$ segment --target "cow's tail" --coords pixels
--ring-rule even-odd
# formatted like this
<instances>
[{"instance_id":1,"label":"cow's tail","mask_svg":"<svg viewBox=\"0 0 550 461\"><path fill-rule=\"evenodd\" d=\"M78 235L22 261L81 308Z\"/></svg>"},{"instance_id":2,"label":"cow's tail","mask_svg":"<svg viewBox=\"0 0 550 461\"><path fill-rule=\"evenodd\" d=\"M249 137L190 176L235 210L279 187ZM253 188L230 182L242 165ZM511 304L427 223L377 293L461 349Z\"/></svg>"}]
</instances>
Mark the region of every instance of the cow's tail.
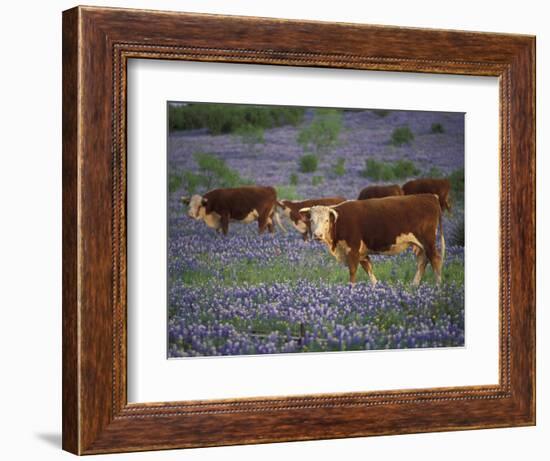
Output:
<instances>
[{"instance_id":1,"label":"cow's tail","mask_svg":"<svg viewBox=\"0 0 550 461\"><path fill-rule=\"evenodd\" d=\"M443 228L443 212L444 211L440 210L439 219L439 232L440 236L441 256L441 257L442 264L445 258L445 254L446 248L444 235Z\"/></svg>"},{"instance_id":2,"label":"cow's tail","mask_svg":"<svg viewBox=\"0 0 550 461\"><path fill-rule=\"evenodd\" d=\"M275 210L273 216L274 220L277 225L282 231L282 232L286 233L286 229L282 224L281 219L280 221L280 216L278 212L275 207Z\"/></svg>"}]
</instances>

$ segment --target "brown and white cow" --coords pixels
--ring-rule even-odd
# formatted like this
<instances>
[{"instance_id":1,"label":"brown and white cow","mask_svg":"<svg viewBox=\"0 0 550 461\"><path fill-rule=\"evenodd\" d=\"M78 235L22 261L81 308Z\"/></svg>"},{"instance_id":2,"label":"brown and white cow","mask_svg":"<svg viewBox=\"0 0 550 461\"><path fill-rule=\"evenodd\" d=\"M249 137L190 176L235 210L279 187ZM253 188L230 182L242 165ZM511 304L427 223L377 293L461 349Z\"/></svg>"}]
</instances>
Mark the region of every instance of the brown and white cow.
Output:
<instances>
[{"instance_id":1,"label":"brown and white cow","mask_svg":"<svg viewBox=\"0 0 550 461\"><path fill-rule=\"evenodd\" d=\"M365 187L361 190L357 200L364 200L374 198L381 198L391 196L397 196L404 195L403 191L399 185L374 185Z\"/></svg>"},{"instance_id":2,"label":"brown and white cow","mask_svg":"<svg viewBox=\"0 0 550 461\"><path fill-rule=\"evenodd\" d=\"M197 194L189 198L182 196L182 203L189 205L188 215L194 219L203 221L210 227L227 234L230 221L249 223L257 220L260 234L264 232L266 228L273 233L273 220L284 230L276 210L277 196L274 187L254 186L242 186L244 187L214 189L201 196Z\"/></svg>"},{"instance_id":3,"label":"brown and white cow","mask_svg":"<svg viewBox=\"0 0 550 461\"><path fill-rule=\"evenodd\" d=\"M326 206L338 204L347 200L343 197L337 196L335 197L331 197L312 199L300 201L281 200L277 202L278 206L282 209L285 216L291 221L293 225L301 234L305 242L308 238L308 235L311 236L311 232L309 222L304 215L299 212L300 209L319 205L324 205Z\"/></svg>"},{"instance_id":4,"label":"brown and white cow","mask_svg":"<svg viewBox=\"0 0 550 461\"><path fill-rule=\"evenodd\" d=\"M316 206L299 210L308 216L314 238L324 242L333 256L348 266L351 284L355 283L358 264L362 266L368 275L372 284L377 282L369 255L373 254L394 255L412 247L417 258L417 269L413 282L415 286L419 284L424 273L427 263L431 263L438 285L441 280L442 259L436 247L436 235L438 224L441 218L441 212L437 196L429 193L419 195L389 197L376 199L347 201L335 206Z\"/></svg>"},{"instance_id":5,"label":"brown and white cow","mask_svg":"<svg viewBox=\"0 0 550 461\"><path fill-rule=\"evenodd\" d=\"M450 212L451 208L449 199L450 185L450 181L447 179L425 178L421 178L409 181L402 186L402 189L405 195L409 195L427 193L436 194L439 198L440 206L442 211L446 210Z\"/></svg>"}]
</instances>

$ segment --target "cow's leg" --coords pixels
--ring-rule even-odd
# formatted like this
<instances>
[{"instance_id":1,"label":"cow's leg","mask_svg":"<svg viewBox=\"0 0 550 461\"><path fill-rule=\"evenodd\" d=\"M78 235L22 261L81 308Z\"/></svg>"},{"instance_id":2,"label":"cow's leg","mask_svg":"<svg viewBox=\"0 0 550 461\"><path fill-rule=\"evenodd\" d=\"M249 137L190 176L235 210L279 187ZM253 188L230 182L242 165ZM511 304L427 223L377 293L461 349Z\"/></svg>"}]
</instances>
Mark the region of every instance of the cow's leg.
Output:
<instances>
[{"instance_id":1,"label":"cow's leg","mask_svg":"<svg viewBox=\"0 0 550 461\"><path fill-rule=\"evenodd\" d=\"M449 196L446 196L445 199L445 208L450 214L451 212L451 204L449 198Z\"/></svg>"},{"instance_id":2,"label":"cow's leg","mask_svg":"<svg viewBox=\"0 0 550 461\"><path fill-rule=\"evenodd\" d=\"M441 257L437 253L431 261L430 261L435 274L437 286L441 284L442 277L441 279L442 264Z\"/></svg>"},{"instance_id":3,"label":"cow's leg","mask_svg":"<svg viewBox=\"0 0 550 461\"><path fill-rule=\"evenodd\" d=\"M431 265L435 275L437 285L441 284L441 270L442 264L441 257L435 245L435 239L434 242L428 245L425 245L426 255Z\"/></svg>"},{"instance_id":4,"label":"cow's leg","mask_svg":"<svg viewBox=\"0 0 550 461\"><path fill-rule=\"evenodd\" d=\"M270 233L274 233L274 226L272 217L269 217L267 221L267 228Z\"/></svg>"},{"instance_id":5,"label":"cow's leg","mask_svg":"<svg viewBox=\"0 0 550 461\"><path fill-rule=\"evenodd\" d=\"M373 268L372 263L369 257L368 256L364 259L359 262L369 277L370 281L373 286L377 284L377 280L373 272Z\"/></svg>"},{"instance_id":6,"label":"cow's leg","mask_svg":"<svg viewBox=\"0 0 550 461\"><path fill-rule=\"evenodd\" d=\"M303 232L302 235L303 241L307 241L308 239L308 232L306 231L307 232Z\"/></svg>"},{"instance_id":7,"label":"cow's leg","mask_svg":"<svg viewBox=\"0 0 550 461\"><path fill-rule=\"evenodd\" d=\"M228 231L229 221L229 214L227 213L223 213L221 216L221 228L224 235L227 235Z\"/></svg>"},{"instance_id":8,"label":"cow's leg","mask_svg":"<svg viewBox=\"0 0 550 461\"><path fill-rule=\"evenodd\" d=\"M350 278L350 282L352 286L355 284L356 278L356 274L359 262L359 256L358 251L351 250L348 255L347 260L349 270Z\"/></svg>"},{"instance_id":9,"label":"cow's leg","mask_svg":"<svg viewBox=\"0 0 550 461\"><path fill-rule=\"evenodd\" d=\"M269 216L268 212L263 212L258 216L258 220L259 234L262 234L265 230L268 225Z\"/></svg>"},{"instance_id":10,"label":"cow's leg","mask_svg":"<svg viewBox=\"0 0 550 461\"><path fill-rule=\"evenodd\" d=\"M413 280L413 285L418 287L420 283L425 271L427 265L428 259L424 251L419 247L416 246L412 248L418 251L415 251L417 262L417 270Z\"/></svg>"}]
</instances>

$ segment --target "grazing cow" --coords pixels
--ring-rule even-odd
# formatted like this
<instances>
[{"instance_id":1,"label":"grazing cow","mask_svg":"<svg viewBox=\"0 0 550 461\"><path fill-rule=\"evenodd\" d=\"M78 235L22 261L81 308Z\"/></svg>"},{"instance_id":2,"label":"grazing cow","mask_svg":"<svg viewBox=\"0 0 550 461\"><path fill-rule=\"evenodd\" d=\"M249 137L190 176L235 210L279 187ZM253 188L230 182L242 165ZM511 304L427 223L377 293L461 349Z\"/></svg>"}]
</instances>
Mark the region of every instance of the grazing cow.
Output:
<instances>
[{"instance_id":1,"label":"grazing cow","mask_svg":"<svg viewBox=\"0 0 550 461\"><path fill-rule=\"evenodd\" d=\"M285 230L280 221L276 208L276 191L273 187L253 186L244 186L235 188L215 189L208 192L203 195L194 195L190 198L182 196L182 203L189 205L188 215L197 220L202 220L210 227L227 234L230 221L249 223L257 220L260 234L267 228L273 233L273 218L283 231Z\"/></svg>"},{"instance_id":2,"label":"grazing cow","mask_svg":"<svg viewBox=\"0 0 550 461\"><path fill-rule=\"evenodd\" d=\"M404 195L402 190L399 185L374 185L372 186L368 186L362 189L358 197L358 200L362 200L374 198L381 198L391 196L397 196Z\"/></svg>"},{"instance_id":3,"label":"grazing cow","mask_svg":"<svg viewBox=\"0 0 550 461\"><path fill-rule=\"evenodd\" d=\"M438 199L434 194L389 197L369 200L347 201L335 206L316 206L299 210L307 215L311 223L311 228L314 238L324 242L334 257L348 266L351 284L355 283L359 262L368 275L372 284L377 282L369 255L373 254L394 255L412 247L417 259L417 269L413 282L415 286L419 284L429 261L434 271L437 283L441 282L441 273L442 259L436 248L436 234L441 215Z\"/></svg>"},{"instance_id":4,"label":"grazing cow","mask_svg":"<svg viewBox=\"0 0 550 461\"><path fill-rule=\"evenodd\" d=\"M323 205L327 206L331 205L335 205L347 200L343 197L335 196L337 197L331 197L314 199L299 201L282 200L277 202L278 206L282 209L285 215L289 218L293 225L302 235L304 241L308 240L308 235L311 236L311 231L309 223L304 215L299 212L300 209L317 205Z\"/></svg>"},{"instance_id":5,"label":"grazing cow","mask_svg":"<svg viewBox=\"0 0 550 461\"><path fill-rule=\"evenodd\" d=\"M442 211L450 211L451 209L449 198L450 185L450 181L447 179L421 178L419 179L411 180L403 185L402 189L405 195L409 195L427 193L436 194L439 198L440 206Z\"/></svg>"}]
</instances>

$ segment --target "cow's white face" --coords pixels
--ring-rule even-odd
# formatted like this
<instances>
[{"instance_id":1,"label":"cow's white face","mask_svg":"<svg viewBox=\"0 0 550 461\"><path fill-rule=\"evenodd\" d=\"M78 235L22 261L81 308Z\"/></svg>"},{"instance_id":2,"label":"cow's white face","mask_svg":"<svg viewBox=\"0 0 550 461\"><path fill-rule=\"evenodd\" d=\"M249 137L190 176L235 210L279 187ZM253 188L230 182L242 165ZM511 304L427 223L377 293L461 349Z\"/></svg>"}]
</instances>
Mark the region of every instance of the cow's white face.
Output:
<instances>
[{"instance_id":1,"label":"cow's white face","mask_svg":"<svg viewBox=\"0 0 550 461\"><path fill-rule=\"evenodd\" d=\"M303 209L299 211L309 213L309 217L312 234L315 239L327 242L331 242L331 217L333 222L336 222L338 215L336 211L332 208L327 206L315 206L308 209Z\"/></svg>"},{"instance_id":2,"label":"cow's white face","mask_svg":"<svg viewBox=\"0 0 550 461\"><path fill-rule=\"evenodd\" d=\"M196 194L191 197L189 204L188 215L195 219L201 219L204 215L205 210L204 203L204 198L200 195Z\"/></svg>"}]
</instances>

